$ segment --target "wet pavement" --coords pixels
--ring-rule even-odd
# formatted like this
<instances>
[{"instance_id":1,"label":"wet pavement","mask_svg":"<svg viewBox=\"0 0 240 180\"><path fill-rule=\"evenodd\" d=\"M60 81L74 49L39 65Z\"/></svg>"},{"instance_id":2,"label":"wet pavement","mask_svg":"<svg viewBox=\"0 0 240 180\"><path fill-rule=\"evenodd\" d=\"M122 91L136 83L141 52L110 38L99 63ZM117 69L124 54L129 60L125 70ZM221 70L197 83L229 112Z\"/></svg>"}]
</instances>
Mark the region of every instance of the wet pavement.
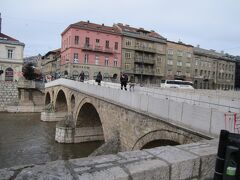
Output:
<instances>
[{"instance_id":1,"label":"wet pavement","mask_svg":"<svg viewBox=\"0 0 240 180\"><path fill-rule=\"evenodd\" d=\"M44 122L40 121L40 113L9 113L1 112L0 115L0 168L4 168L18 165L31 164L38 164L56 160L63 160L75 158L86 157L102 144L104 142L94 142L74 144L60 144L54 141L55 135L55 128L56 122Z\"/></svg>"}]
</instances>

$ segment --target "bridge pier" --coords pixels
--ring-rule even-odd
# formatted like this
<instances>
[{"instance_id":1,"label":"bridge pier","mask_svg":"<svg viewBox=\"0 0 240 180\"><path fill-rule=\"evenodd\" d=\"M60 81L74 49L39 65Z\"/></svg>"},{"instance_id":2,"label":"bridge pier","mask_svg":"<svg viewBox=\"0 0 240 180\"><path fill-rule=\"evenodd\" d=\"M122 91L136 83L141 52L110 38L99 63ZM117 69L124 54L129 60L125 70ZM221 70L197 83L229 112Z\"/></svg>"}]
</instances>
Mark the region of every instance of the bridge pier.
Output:
<instances>
[{"instance_id":1,"label":"bridge pier","mask_svg":"<svg viewBox=\"0 0 240 180\"><path fill-rule=\"evenodd\" d=\"M64 119L67 114L67 112L41 112L41 120L44 121L52 122L55 121L59 121L64 120Z\"/></svg>"},{"instance_id":2,"label":"bridge pier","mask_svg":"<svg viewBox=\"0 0 240 180\"><path fill-rule=\"evenodd\" d=\"M55 140L60 143L78 143L96 141L104 141L104 137L102 128L100 127L87 127L77 128L61 125L57 125L56 128Z\"/></svg>"}]
</instances>

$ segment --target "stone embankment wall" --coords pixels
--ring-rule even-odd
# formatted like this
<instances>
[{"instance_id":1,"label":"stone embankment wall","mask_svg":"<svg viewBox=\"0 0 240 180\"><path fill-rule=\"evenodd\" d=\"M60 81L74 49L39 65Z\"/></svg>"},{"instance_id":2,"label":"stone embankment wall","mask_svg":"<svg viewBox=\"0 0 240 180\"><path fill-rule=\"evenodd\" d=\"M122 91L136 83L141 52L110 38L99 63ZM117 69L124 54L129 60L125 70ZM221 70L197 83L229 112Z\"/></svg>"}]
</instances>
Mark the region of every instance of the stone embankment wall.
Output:
<instances>
[{"instance_id":1,"label":"stone embankment wall","mask_svg":"<svg viewBox=\"0 0 240 180\"><path fill-rule=\"evenodd\" d=\"M65 161L61 160L39 165L27 165L19 167L14 167L0 170L0 179L63 179L73 180L80 179L92 179L100 180L104 179L113 180L144 180L148 179L165 180L176 180L180 179L182 180L186 179L191 180L196 179L200 180L213 178L216 158L218 140L205 141L207 140L198 143L175 146L167 146L149 149L125 152L120 152L115 155L106 155L69 160Z\"/></svg>"},{"instance_id":2,"label":"stone embankment wall","mask_svg":"<svg viewBox=\"0 0 240 180\"><path fill-rule=\"evenodd\" d=\"M18 94L17 83L15 82L10 82L0 81L0 111L5 111L6 104L7 105L14 105L12 104L17 103L18 99Z\"/></svg>"}]
</instances>

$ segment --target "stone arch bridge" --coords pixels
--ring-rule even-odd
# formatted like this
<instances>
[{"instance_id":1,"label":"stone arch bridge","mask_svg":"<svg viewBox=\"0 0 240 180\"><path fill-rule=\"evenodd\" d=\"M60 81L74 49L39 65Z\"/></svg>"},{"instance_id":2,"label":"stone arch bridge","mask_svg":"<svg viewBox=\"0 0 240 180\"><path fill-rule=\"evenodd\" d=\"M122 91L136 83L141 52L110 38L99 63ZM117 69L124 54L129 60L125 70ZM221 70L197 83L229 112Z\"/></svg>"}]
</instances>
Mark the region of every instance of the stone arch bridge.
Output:
<instances>
[{"instance_id":1,"label":"stone arch bridge","mask_svg":"<svg viewBox=\"0 0 240 180\"><path fill-rule=\"evenodd\" d=\"M117 89L98 86L64 79L60 79L47 84L45 88L45 104L53 103L55 108L54 117L62 120L65 115L72 115L73 119L73 126L58 127L56 130L56 141L64 143L74 143L101 140L112 145L118 141L118 150L122 151L131 150L137 150L160 144L169 145L185 144L199 141L203 139L209 139L209 137L183 126L153 114L148 111L144 110L149 102L144 102L144 97L140 98L137 97L129 103L129 97L138 95L134 92L128 92Z\"/></svg>"}]
</instances>

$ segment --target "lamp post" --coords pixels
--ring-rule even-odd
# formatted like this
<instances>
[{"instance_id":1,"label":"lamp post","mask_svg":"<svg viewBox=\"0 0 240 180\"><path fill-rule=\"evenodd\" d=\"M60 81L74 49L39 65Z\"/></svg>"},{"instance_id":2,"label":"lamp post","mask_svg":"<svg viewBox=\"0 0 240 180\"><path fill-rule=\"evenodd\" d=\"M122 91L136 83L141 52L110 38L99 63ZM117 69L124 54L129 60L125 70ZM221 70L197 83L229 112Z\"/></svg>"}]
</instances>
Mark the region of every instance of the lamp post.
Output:
<instances>
[{"instance_id":1,"label":"lamp post","mask_svg":"<svg viewBox=\"0 0 240 180\"><path fill-rule=\"evenodd\" d=\"M141 64L141 74L140 85L142 88L143 84L143 55L142 53Z\"/></svg>"}]
</instances>

